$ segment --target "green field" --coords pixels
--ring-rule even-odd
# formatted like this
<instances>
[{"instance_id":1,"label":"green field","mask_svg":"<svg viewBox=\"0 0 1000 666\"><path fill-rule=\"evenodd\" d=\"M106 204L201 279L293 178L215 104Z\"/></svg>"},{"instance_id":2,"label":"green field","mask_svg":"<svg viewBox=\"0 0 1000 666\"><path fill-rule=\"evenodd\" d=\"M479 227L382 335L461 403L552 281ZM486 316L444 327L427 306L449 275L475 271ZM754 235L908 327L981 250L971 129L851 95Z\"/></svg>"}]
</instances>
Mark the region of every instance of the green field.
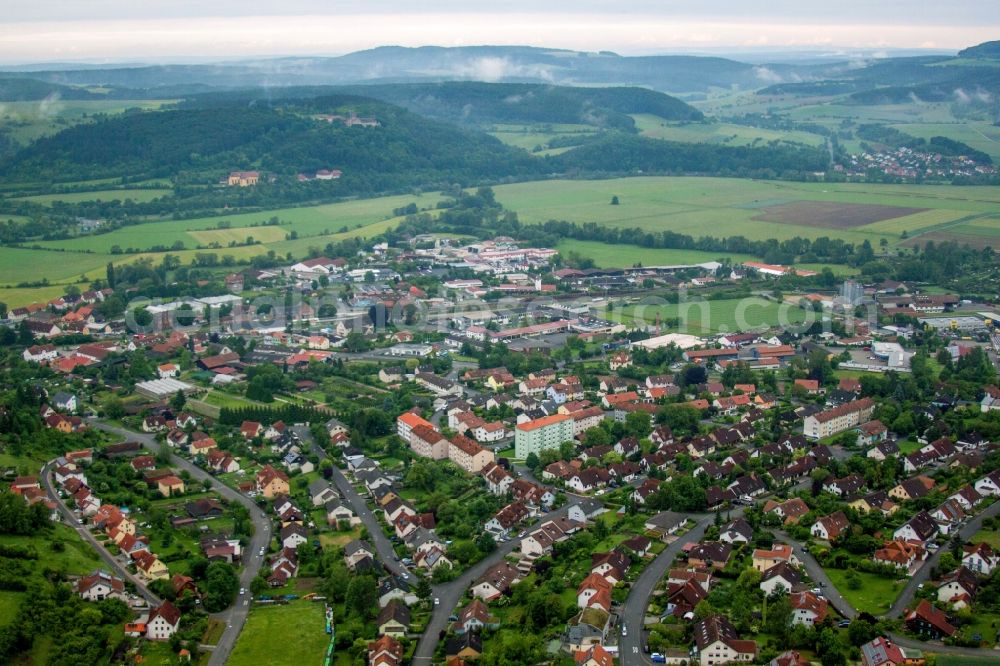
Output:
<instances>
[{"instance_id":1,"label":"green field","mask_svg":"<svg viewBox=\"0 0 1000 666\"><path fill-rule=\"evenodd\" d=\"M305 248L318 242L322 245L344 233L364 227L366 235L373 235L399 223L402 218L394 218L393 210L414 202L421 208L433 208L440 199L440 194L406 195L357 200L317 206L288 208L252 213L155 222L128 226L109 233L38 243L43 247L80 249L106 253L114 246L144 250L154 246L170 247L179 240L188 250L218 242L227 252L242 256L242 250L252 250L251 256L267 251L259 248L226 248L229 241L242 242L249 236L268 244L268 248L283 253L297 245ZM300 238L296 241L285 241L286 235L294 230ZM262 226L275 216L281 223L276 226Z\"/></svg>"},{"instance_id":2,"label":"green field","mask_svg":"<svg viewBox=\"0 0 1000 666\"><path fill-rule=\"evenodd\" d=\"M330 637L325 633L325 623L322 604L299 600L283 606L259 607L253 608L230 656L228 663L232 666L258 666L266 654L266 663L277 666L298 666L302 664L321 664Z\"/></svg>"},{"instance_id":3,"label":"green field","mask_svg":"<svg viewBox=\"0 0 1000 666\"><path fill-rule=\"evenodd\" d=\"M556 138L563 139L570 137L578 139L582 142L595 135L596 131L593 126L580 124L544 124L538 125L498 124L486 129L490 134L507 144L525 149L538 155L554 155L568 150L572 147L545 149L549 142Z\"/></svg>"},{"instance_id":4,"label":"green field","mask_svg":"<svg viewBox=\"0 0 1000 666\"><path fill-rule=\"evenodd\" d=\"M640 304L627 306L617 313L612 312L609 316L616 317L625 322L654 323L658 316L662 319L679 317L681 321L677 331L694 335L749 330L774 326L799 324L806 320L808 313L797 306L786 303L781 305L761 298L751 297L743 299L731 299L707 301L695 301L677 304ZM669 331L674 332L673 326Z\"/></svg>"},{"instance_id":5,"label":"green field","mask_svg":"<svg viewBox=\"0 0 1000 666\"><path fill-rule=\"evenodd\" d=\"M827 568L825 570L831 581L847 602L860 611L878 615L886 612L897 597L903 586L902 582L888 579L872 574L860 571L855 572L861 580L862 584L861 589L853 590L848 587L846 580L847 570Z\"/></svg>"},{"instance_id":6,"label":"green field","mask_svg":"<svg viewBox=\"0 0 1000 666\"><path fill-rule=\"evenodd\" d=\"M0 284L12 286L21 282L38 280L45 278L54 283L71 281L87 272L92 278L97 276L96 269L100 269L102 276L104 267L111 255L90 254L78 252L54 252L42 250L0 247Z\"/></svg>"},{"instance_id":7,"label":"green field","mask_svg":"<svg viewBox=\"0 0 1000 666\"><path fill-rule=\"evenodd\" d=\"M516 212L523 223L542 223L552 219L655 231L668 230L697 237L708 235L716 237L741 236L753 240L824 236L859 243L867 239L876 248L883 237L894 246L905 229L912 242L923 233L947 234L949 226L975 221L1000 229L1000 222L992 218L1000 214L1000 187L970 187L858 184L800 183L696 177L640 177L624 179L593 180L558 180L504 185L494 188L499 201ZM794 224L752 219L769 207L795 202L880 205L930 209L901 217L855 226L820 226L808 218ZM611 196L619 196L620 205L610 206Z\"/></svg>"},{"instance_id":8,"label":"green field","mask_svg":"<svg viewBox=\"0 0 1000 666\"><path fill-rule=\"evenodd\" d=\"M47 99L42 101L22 102L4 102L0 109L0 127L9 127L13 139L20 144L24 144L44 136L50 135L73 125L89 121L94 114L117 114L131 108L155 109L177 100L75 100Z\"/></svg>"},{"instance_id":9,"label":"green field","mask_svg":"<svg viewBox=\"0 0 1000 666\"><path fill-rule=\"evenodd\" d=\"M95 201L131 200L138 203L143 203L172 194L172 190L168 189L110 189L82 192L71 192L20 197L12 199L16 201L29 201L43 205L50 206L55 202L62 202L72 204Z\"/></svg>"},{"instance_id":10,"label":"green field","mask_svg":"<svg viewBox=\"0 0 1000 666\"><path fill-rule=\"evenodd\" d=\"M799 131L779 131L722 122L688 123L676 123L648 114L636 114L632 116L640 133L645 136L672 141L690 143L708 143L731 146L741 146L778 141L797 143L813 146L824 146L824 138L817 134Z\"/></svg>"},{"instance_id":11,"label":"green field","mask_svg":"<svg viewBox=\"0 0 1000 666\"><path fill-rule=\"evenodd\" d=\"M36 302L46 302L63 294L65 290L64 285L53 285L53 286L34 288L4 288L0 287L0 302L4 302L11 308L24 306ZM0 249L0 257L4 254Z\"/></svg>"},{"instance_id":12,"label":"green field","mask_svg":"<svg viewBox=\"0 0 1000 666\"><path fill-rule=\"evenodd\" d=\"M751 255L717 253L694 250L670 249L649 249L631 245L615 245L598 242L569 239L561 241L556 248L564 253L573 252L593 260L597 267L630 267L636 265L649 266L704 263L727 257L735 262L752 260Z\"/></svg>"},{"instance_id":13,"label":"green field","mask_svg":"<svg viewBox=\"0 0 1000 666\"><path fill-rule=\"evenodd\" d=\"M63 293L62 285L74 282L83 275L92 279L103 275L105 265L110 261L119 265L150 257L157 264L162 258L162 253L110 254L112 247L146 249L156 246L171 247L180 240L186 249L170 252L184 263L190 263L198 252L215 252L220 258L227 255L237 260L246 260L273 250L280 255L305 256L310 249L354 237L371 237L398 225L404 218L393 216L393 210L415 202L420 209L435 207L441 196L436 194L405 195L359 200L309 207L288 208L256 213L154 222L124 227L109 233L37 243L41 247L75 252L56 252L45 249L23 249L0 247L0 300L12 307L48 300ZM54 285L42 288L15 288L17 283L38 281L45 277ZM244 242L249 235L257 244L228 247L229 241ZM282 222L277 226L263 226L273 216ZM292 230L298 233L298 239L285 239Z\"/></svg>"}]
</instances>

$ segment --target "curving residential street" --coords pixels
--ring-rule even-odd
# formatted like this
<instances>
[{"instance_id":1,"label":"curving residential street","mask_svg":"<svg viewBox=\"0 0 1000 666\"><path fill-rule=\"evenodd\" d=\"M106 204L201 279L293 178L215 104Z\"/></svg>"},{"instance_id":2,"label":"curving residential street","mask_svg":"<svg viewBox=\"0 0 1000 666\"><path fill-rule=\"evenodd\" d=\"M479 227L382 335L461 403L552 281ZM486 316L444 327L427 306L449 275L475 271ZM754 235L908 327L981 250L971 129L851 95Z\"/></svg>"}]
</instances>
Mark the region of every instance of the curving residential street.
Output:
<instances>
[{"instance_id":1,"label":"curving residential street","mask_svg":"<svg viewBox=\"0 0 1000 666\"><path fill-rule=\"evenodd\" d=\"M834 608L845 618L852 619L857 616L857 610L842 596L824 570L815 559L805 548L802 543L795 540L788 534L780 530L774 530L774 534L782 541L789 544L809 576L811 580L823 590L823 595Z\"/></svg>"},{"instance_id":2,"label":"curving residential street","mask_svg":"<svg viewBox=\"0 0 1000 666\"><path fill-rule=\"evenodd\" d=\"M946 549L942 547L930 555L927 560L909 580L897 599L892 606L886 616L892 618L900 617L905 609L909 607L919 586L928 580L931 572L935 567L942 553ZM981 529L983 521L987 518L1000 514L1000 501L997 501L975 516L959 529L959 534L963 540L968 540Z\"/></svg>"},{"instance_id":3,"label":"curving residential street","mask_svg":"<svg viewBox=\"0 0 1000 666\"><path fill-rule=\"evenodd\" d=\"M515 537L505 542L499 543L496 550L474 565L453 581L433 587L433 596L441 601L434 606L432 615L418 643L412 659L414 664L420 663L425 664L432 660L442 633L447 627L449 617L458 605L462 597L476 579L484 574L489 568L498 563L508 554L519 547L521 539ZM548 520L566 515L571 507L578 503L572 500L563 507L545 514L523 529L529 531Z\"/></svg>"},{"instance_id":4,"label":"curving residential street","mask_svg":"<svg viewBox=\"0 0 1000 666\"><path fill-rule=\"evenodd\" d=\"M367 529L370 541L384 566L395 574L402 575L407 571L399 561L391 542L385 534L379 522L365 500L356 490L338 467L334 464L332 477L337 488ZM299 437L302 442L308 443L311 450L322 461L329 457L326 451L316 443L309 429L303 426L291 426L291 430Z\"/></svg>"},{"instance_id":5,"label":"curving residential street","mask_svg":"<svg viewBox=\"0 0 1000 666\"><path fill-rule=\"evenodd\" d=\"M649 563L632 586L628 596L620 611L620 626L625 626L628 631L627 636L619 636L619 660L620 666L628 664L647 664L652 663L644 649L647 637L644 627L644 619L651 595L668 570L685 543L700 540L708 527L713 521L714 515L688 516L696 521L695 526L664 549L653 561Z\"/></svg>"},{"instance_id":6,"label":"curving residential street","mask_svg":"<svg viewBox=\"0 0 1000 666\"><path fill-rule=\"evenodd\" d=\"M213 481L212 489L227 500L240 503L247 508L254 527L254 533L244 551L243 569L240 575L240 585L248 590L246 594L238 597L232 606L212 617L226 623L226 628L213 651L208 664L221 666L226 663L247 618L251 605L250 584L264 563L265 558L259 554L262 548L266 549L271 542L272 530L271 521L261 508L250 498L218 481L207 472L186 459L173 454L169 446L160 443L151 435L107 424L95 420L90 423L95 428L139 442L152 451L167 450L171 455L170 464L188 472L195 479Z\"/></svg>"},{"instance_id":7,"label":"curving residential street","mask_svg":"<svg viewBox=\"0 0 1000 666\"><path fill-rule=\"evenodd\" d=\"M69 508L54 486L52 479L53 470L55 461L50 461L42 467L40 480L48 496L57 503L59 510L66 524L74 528L81 538L89 544L113 571L116 575L134 584L139 594L152 606L160 604L162 600L148 589L145 583L140 577L130 573L95 537L92 532L81 523Z\"/></svg>"}]
</instances>

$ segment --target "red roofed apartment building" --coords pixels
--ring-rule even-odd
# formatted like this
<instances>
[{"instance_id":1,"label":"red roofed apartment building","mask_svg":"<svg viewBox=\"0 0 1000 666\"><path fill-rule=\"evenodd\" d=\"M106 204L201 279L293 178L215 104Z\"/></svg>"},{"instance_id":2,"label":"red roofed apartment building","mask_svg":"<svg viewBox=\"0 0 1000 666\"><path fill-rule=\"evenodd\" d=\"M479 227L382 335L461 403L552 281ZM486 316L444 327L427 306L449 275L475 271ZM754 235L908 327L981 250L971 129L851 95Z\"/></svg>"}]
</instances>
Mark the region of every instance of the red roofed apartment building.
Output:
<instances>
[{"instance_id":1,"label":"red roofed apartment building","mask_svg":"<svg viewBox=\"0 0 1000 666\"><path fill-rule=\"evenodd\" d=\"M813 439L822 439L856 427L870 420L874 409L874 402L869 398L858 399L807 417L804 421L803 435Z\"/></svg>"}]
</instances>

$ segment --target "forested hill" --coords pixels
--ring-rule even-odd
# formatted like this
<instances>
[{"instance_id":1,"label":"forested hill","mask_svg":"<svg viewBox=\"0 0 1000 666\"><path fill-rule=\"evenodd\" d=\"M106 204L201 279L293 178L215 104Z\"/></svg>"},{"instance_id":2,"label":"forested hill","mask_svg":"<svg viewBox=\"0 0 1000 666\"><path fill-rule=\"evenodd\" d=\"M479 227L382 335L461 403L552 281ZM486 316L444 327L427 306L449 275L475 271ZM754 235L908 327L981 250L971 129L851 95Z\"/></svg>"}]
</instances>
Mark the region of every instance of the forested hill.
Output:
<instances>
[{"instance_id":1,"label":"forested hill","mask_svg":"<svg viewBox=\"0 0 1000 666\"><path fill-rule=\"evenodd\" d=\"M635 126L630 114L651 114L667 120L696 121L703 119L703 114L683 101L668 95L639 87L578 88L535 84L497 84L474 82L448 82L440 83L355 86L344 90L390 102L426 116L458 123L558 123L583 124L630 130Z\"/></svg>"},{"instance_id":2,"label":"forested hill","mask_svg":"<svg viewBox=\"0 0 1000 666\"><path fill-rule=\"evenodd\" d=\"M172 177L181 185L211 185L233 170L257 169L284 180L293 180L296 173L335 168L345 173L338 187L351 192L383 191L431 183L474 182L539 172L542 164L520 149L509 147L492 137L428 119L395 106L363 98L340 95L272 106L223 105L152 112L131 112L91 124L76 126L27 146L0 168L0 177L13 181L46 180L60 181L125 176L131 178ZM379 127L348 127L341 123L316 119L319 114L353 115L377 118Z\"/></svg>"},{"instance_id":3,"label":"forested hill","mask_svg":"<svg viewBox=\"0 0 1000 666\"><path fill-rule=\"evenodd\" d=\"M612 128L597 134L592 141L556 156L538 157L484 133L424 117L394 105L364 97L341 95L266 101L250 93L208 95L185 103L181 108L158 111L136 111L75 126L31 144L0 165L0 180L11 182L68 182L122 176L133 182L154 178L169 178L175 184L175 196L208 206L228 203L233 191L216 187L232 170L259 170L264 176L258 187L238 189L242 206L372 195L414 188L437 189L456 183L466 186L560 175L593 176L644 173L686 173L800 178L827 168L826 150L782 145L743 147L672 143ZM298 174L311 175L326 168L344 172L337 181L299 181ZM375 118L378 127L348 126L340 120L326 121L329 116ZM650 104L663 102L655 92ZM624 103L612 94L610 104ZM592 103L578 103L578 110Z\"/></svg>"}]
</instances>

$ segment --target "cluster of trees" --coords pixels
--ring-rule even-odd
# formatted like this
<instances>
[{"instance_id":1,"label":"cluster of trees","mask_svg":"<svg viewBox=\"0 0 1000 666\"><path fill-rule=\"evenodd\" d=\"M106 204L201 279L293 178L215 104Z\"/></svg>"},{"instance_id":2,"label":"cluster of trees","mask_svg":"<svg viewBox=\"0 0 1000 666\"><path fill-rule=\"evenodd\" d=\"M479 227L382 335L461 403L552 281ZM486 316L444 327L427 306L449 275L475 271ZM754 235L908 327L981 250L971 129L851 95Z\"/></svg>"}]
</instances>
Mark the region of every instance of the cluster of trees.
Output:
<instances>
[{"instance_id":1,"label":"cluster of trees","mask_svg":"<svg viewBox=\"0 0 1000 666\"><path fill-rule=\"evenodd\" d=\"M49 529L51 525L48 516L48 511L42 503L28 505L22 497L3 490L0 494L0 534L27 535L33 535L43 530Z\"/></svg>"},{"instance_id":2,"label":"cluster of trees","mask_svg":"<svg viewBox=\"0 0 1000 666\"><path fill-rule=\"evenodd\" d=\"M131 617L131 612L124 602L114 599L94 603L84 601L72 591L69 585L40 578L31 578L26 597L29 601L21 604L16 616L0 629L0 662L15 663L23 659L30 661L29 654L37 640L48 638L50 647L46 657L46 663L62 666L89 666L109 663L125 639L119 627Z\"/></svg>"},{"instance_id":3,"label":"cluster of trees","mask_svg":"<svg viewBox=\"0 0 1000 666\"><path fill-rule=\"evenodd\" d=\"M324 422L330 417L315 409L289 403L284 403L279 407L252 407L230 408L225 407L220 410L219 423L230 426L239 426L244 420L250 420L268 424L281 420L287 423L293 423L313 421Z\"/></svg>"}]
</instances>

